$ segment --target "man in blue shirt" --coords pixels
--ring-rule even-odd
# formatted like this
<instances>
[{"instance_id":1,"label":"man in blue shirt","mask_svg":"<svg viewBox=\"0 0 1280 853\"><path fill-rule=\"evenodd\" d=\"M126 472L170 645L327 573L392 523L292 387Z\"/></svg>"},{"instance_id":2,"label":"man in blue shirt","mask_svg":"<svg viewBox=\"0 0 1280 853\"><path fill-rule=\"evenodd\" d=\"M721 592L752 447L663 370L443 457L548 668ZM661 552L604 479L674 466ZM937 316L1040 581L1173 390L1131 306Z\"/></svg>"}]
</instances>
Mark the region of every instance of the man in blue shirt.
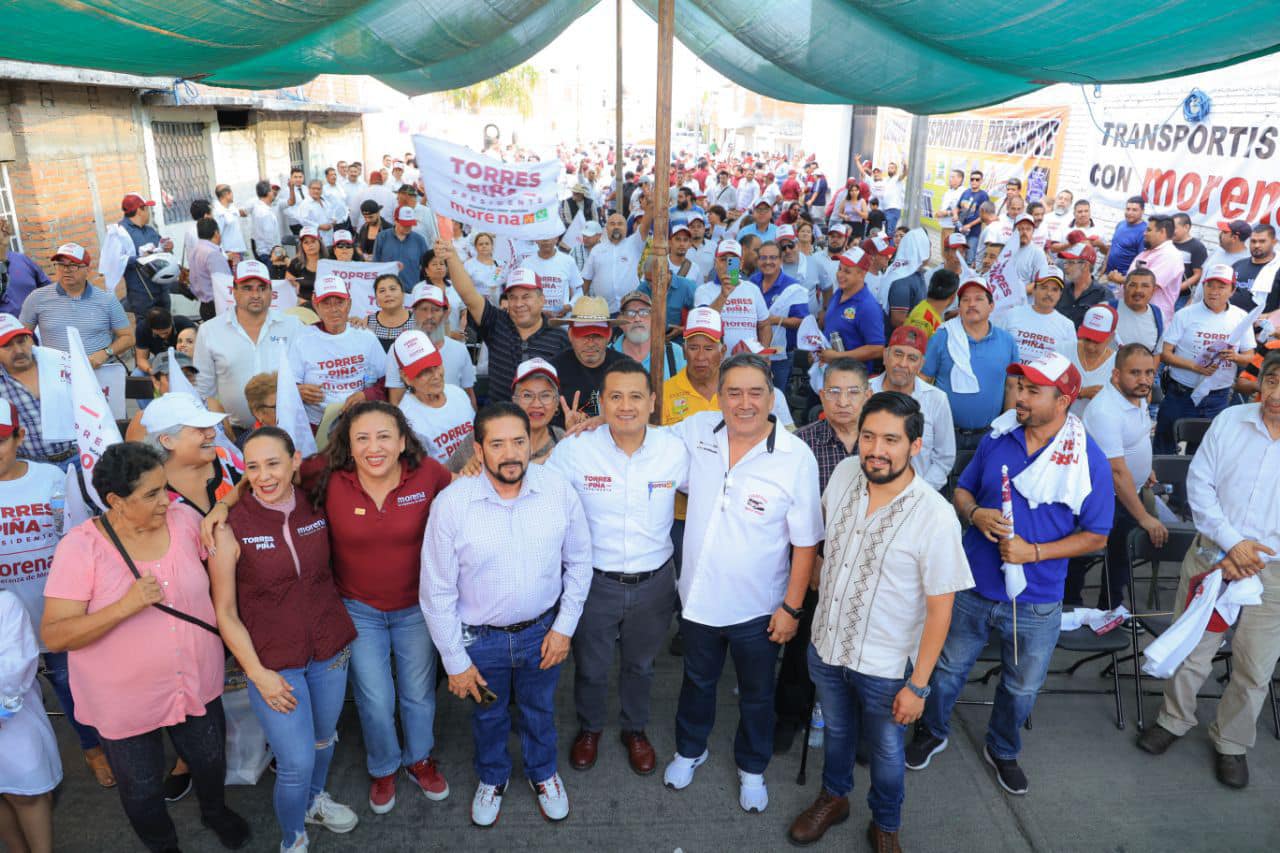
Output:
<instances>
[{"instance_id":1,"label":"man in blue shirt","mask_svg":"<svg viewBox=\"0 0 1280 853\"><path fill-rule=\"evenodd\" d=\"M969 525L962 542L976 586L956 594L948 636L931 681L924 714L905 755L908 768L921 771L947 744L951 711L993 629L1002 651L1000 680L987 730L984 759L994 768L999 786L1014 795L1026 794L1029 782L1016 761L1021 748L1020 733L1046 676L1060 630L1062 600L1068 560L1104 547L1113 522L1114 494L1108 459L1068 409L1081 390L1081 374L1062 354L1051 353L1026 365L1012 364L1007 372L1016 378L1016 427L1010 424L983 440L958 482L953 500L958 516ZM1013 602L1008 595L1002 563L1022 565L1027 583ZM1012 527L1002 515L1002 472L1005 468L1011 483ZM1031 472L1019 482L1017 477L1048 452L1047 470ZM1071 470L1071 466L1087 466L1087 480ZM1035 494L1034 508L1022 490Z\"/></svg>"},{"instance_id":2,"label":"man in blue shirt","mask_svg":"<svg viewBox=\"0 0 1280 853\"><path fill-rule=\"evenodd\" d=\"M930 339L920 377L938 386L947 394L954 420L957 450L973 450L989 430L992 422L1005 409L1006 368L1019 362L1018 346L1010 333L988 321L994 307L993 292L987 282L976 274L963 280L957 293L960 316L940 326ZM966 334L969 359L969 371L958 368L949 343L950 334ZM967 371L976 379L976 390L962 378Z\"/></svg>"},{"instance_id":3,"label":"man in blue shirt","mask_svg":"<svg viewBox=\"0 0 1280 853\"><path fill-rule=\"evenodd\" d=\"M40 266L23 254L10 250L10 226L7 218L0 217L0 312L18 316L22 305L30 293L39 287L50 285L51 281Z\"/></svg>"},{"instance_id":4,"label":"man in blue shirt","mask_svg":"<svg viewBox=\"0 0 1280 853\"><path fill-rule=\"evenodd\" d=\"M156 202L147 200L137 193L129 193L123 197L121 204L123 216L119 224L133 242L134 251L126 266L124 274L126 289L124 301L129 312L140 318L152 307L170 308L171 302L168 289L145 282L138 265L138 259L148 254L161 251L170 252L173 247L172 241L161 237L158 231L150 224L151 210Z\"/></svg>"},{"instance_id":5,"label":"man in blue shirt","mask_svg":"<svg viewBox=\"0 0 1280 853\"><path fill-rule=\"evenodd\" d=\"M763 242L776 240L777 228L771 221L772 213L772 207L769 201L762 198L756 201L752 209L753 223L739 229L737 238L740 242L744 236L753 235L759 238Z\"/></svg>"},{"instance_id":6,"label":"man in blue shirt","mask_svg":"<svg viewBox=\"0 0 1280 853\"><path fill-rule=\"evenodd\" d=\"M430 247L423 236L413 228L418 224L416 214L412 207L403 206L396 209L394 230L381 230L374 243L373 262L398 262L400 266L397 274L406 292L410 292L421 277L421 259Z\"/></svg>"},{"instance_id":7,"label":"man in blue shirt","mask_svg":"<svg viewBox=\"0 0 1280 853\"><path fill-rule=\"evenodd\" d=\"M871 256L855 245L838 257L836 276L837 288L831 299L824 321L824 331L832 345L832 349L820 350L817 357L824 364L836 358L847 356L863 362L871 371L871 366L882 357L886 340L884 329L884 314L876 299L865 286L866 273L871 267Z\"/></svg>"},{"instance_id":8,"label":"man in blue shirt","mask_svg":"<svg viewBox=\"0 0 1280 853\"><path fill-rule=\"evenodd\" d=\"M1109 253L1104 270L1104 277L1113 270L1125 275L1136 256L1145 249L1144 238L1146 227L1144 216L1145 201L1142 196L1132 196L1126 202L1124 220L1116 226L1110 246L1102 245L1100 249Z\"/></svg>"},{"instance_id":9,"label":"man in blue shirt","mask_svg":"<svg viewBox=\"0 0 1280 853\"><path fill-rule=\"evenodd\" d=\"M982 187L983 175L981 171L975 170L970 173L969 186L961 195L957 204L959 223L957 230L966 237L968 248L967 262L972 267L976 267L982 227L980 217L980 209L984 203L990 201L990 196Z\"/></svg>"}]
</instances>

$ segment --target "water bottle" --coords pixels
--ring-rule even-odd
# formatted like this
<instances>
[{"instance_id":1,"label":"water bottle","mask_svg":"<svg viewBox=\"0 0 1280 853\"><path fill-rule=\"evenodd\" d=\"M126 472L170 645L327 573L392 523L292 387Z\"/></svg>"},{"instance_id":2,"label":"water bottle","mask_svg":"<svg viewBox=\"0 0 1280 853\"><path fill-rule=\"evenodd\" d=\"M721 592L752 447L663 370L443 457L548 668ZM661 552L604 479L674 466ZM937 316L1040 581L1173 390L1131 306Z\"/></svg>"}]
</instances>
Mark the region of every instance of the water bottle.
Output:
<instances>
[{"instance_id":1,"label":"water bottle","mask_svg":"<svg viewBox=\"0 0 1280 853\"><path fill-rule=\"evenodd\" d=\"M51 520L55 538L59 539L63 536L65 520L65 485L60 479L54 487L50 500Z\"/></svg>"},{"instance_id":2,"label":"water bottle","mask_svg":"<svg viewBox=\"0 0 1280 853\"><path fill-rule=\"evenodd\" d=\"M812 748L819 748L823 745L824 729L825 724L820 703L815 703L812 714L810 730L808 738L808 746Z\"/></svg>"}]
</instances>

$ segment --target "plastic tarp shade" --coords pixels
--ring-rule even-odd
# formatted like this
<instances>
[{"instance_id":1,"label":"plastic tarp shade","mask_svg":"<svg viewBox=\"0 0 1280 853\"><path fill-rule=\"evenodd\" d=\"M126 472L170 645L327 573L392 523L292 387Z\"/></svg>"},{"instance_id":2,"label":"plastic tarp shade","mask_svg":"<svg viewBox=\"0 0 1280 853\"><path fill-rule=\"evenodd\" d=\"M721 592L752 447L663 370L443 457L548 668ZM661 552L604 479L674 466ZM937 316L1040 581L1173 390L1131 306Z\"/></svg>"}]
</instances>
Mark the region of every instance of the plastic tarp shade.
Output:
<instances>
[{"instance_id":1,"label":"plastic tarp shade","mask_svg":"<svg viewBox=\"0 0 1280 853\"><path fill-rule=\"evenodd\" d=\"M1280 21L1275 0L1244 0L1234 5L1206 0L1128 0L970 0L966 4L921 0L676 0L676 36L699 57L731 80L768 96L796 102L894 105L920 114L952 112L1002 101L1051 83L1135 82L1219 67L1280 49ZM52 0L3 0L5 35L0 54L9 59L77 66L144 75L207 80L220 85L258 89L297 85L319 74L370 74L411 95L475 83L526 61L599 0ZM652 17L658 0L635 0Z\"/></svg>"}]
</instances>

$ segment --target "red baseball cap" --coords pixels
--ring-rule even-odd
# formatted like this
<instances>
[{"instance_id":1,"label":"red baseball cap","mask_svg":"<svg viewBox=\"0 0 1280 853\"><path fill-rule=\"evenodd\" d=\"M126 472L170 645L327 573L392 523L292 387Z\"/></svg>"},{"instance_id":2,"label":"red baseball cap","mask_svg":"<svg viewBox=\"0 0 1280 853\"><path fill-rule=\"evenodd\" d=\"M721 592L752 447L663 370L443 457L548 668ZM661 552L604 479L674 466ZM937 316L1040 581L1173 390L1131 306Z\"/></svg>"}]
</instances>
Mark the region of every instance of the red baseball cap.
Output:
<instances>
[{"instance_id":1,"label":"red baseball cap","mask_svg":"<svg viewBox=\"0 0 1280 853\"><path fill-rule=\"evenodd\" d=\"M0 439L8 439L20 426L18 415L16 407L11 401L0 399Z\"/></svg>"},{"instance_id":2,"label":"red baseball cap","mask_svg":"<svg viewBox=\"0 0 1280 853\"><path fill-rule=\"evenodd\" d=\"M891 257L895 254L896 249L890 241L882 235L865 239L861 242L861 247L864 252L885 257Z\"/></svg>"},{"instance_id":3,"label":"red baseball cap","mask_svg":"<svg viewBox=\"0 0 1280 853\"><path fill-rule=\"evenodd\" d=\"M963 280L957 290L957 300L963 295L964 290L968 287L979 287L987 294L989 298L994 298L994 289L985 279L975 274Z\"/></svg>"},{"instance_id":4,"label":"red baseball cap","mask_svg":"<svg viewBox=\"0 0 1280 853\"><path fill-rule=\"evenodd\" d=\"M947 236L945 245L946 249L967 248L967 239L965 235L959 232L953 232Z\"/></svg>"},{"instance_id":5,"label":"red baseball cap","mask_svg":"<svg viewBox=\"0 0 1280 853\"><path fill-rule=\"evenodd\" d=\"M848 249L837 257L840 265L854 267L867 271L870 269L871 263L870 254L860 247L855 246Z\"/></svg>"},{"instance_id":6,"label":"red baseball cap","mask_svg":"<svg viewBox=\"0 0 1280 853\"><path fill-rule=\"evenodd\" d=\"M34 337L33 332L12 315L7 313L0 313L0 346L6 345L15 338L23 335Z\"/></svg>"},{"instance_id":7,"label":"red baseball cap","mask_svg":"<svg viewBox=\"0 0 1280 853\"><path fill-rule=\"evenodd\" d=\"M418 222L416 214L413 208L406 206L398 207L395 213L395 224L405 226L415 226Z\"/></svg>"},{"instance_id":8,"label":"red baseball cap","mask_svg":"<svg viewBox=\"0 0 1280 853\"><path fill-rule=\"evenodd\" d=\"M56 252L50 259L55 262L60 262L81 266L89 266L91 261L91 255L84 247L77 243L68 243L60 245Z\"/></svg>"},{"instance_id":9,"label":"red baseball cap","mask_svg":"<svg viewBox=\"0 0 1280 853\"><path fill-rule=\"evenodd\" d=\"M1118 321L1117 311L1109 305L1100 304L1090 307L1085 313L1082 324L1078 330L1078 338L1098 342L1106 342L1115 331Z\"/></svg>"},{"instance_id":10,"label":"red baseball cap","mask_svg":"<svg viewBox=\"0 0 1280 853\"><path fill-rule=\"evenodd\" d=\"M897 327L889 338L887 347L901 346L914 348L923 354L927 351L928 337L923 330L913 326L902 325Z\"/></svg>"},{"instance_id":11,"label":"red baseball cap","mask_svg":"<svg viewBox=\"0 0 1280 853\"><path fill-rule=\"evenodd\" d=\"M1083 238L1083 232L1076 231L1072 234L1079 234L1082 238L1077 242L1073 242L1065 249L1058 253L1061 259L1072 260L1082 260L1090 264L1095 263L1097 255L1096 250Z\"/></svg>"},{"instance_id":12,"label":"red baseball cap","mask_svg":"<svg viewBox=\"0 0 1280 853\"><path fill-rule=\"evenodd\" d=\"M146 200L141 194L134 192L130 192L123 197L121 204L122 211L127 215L131 215L135 213L142 207L155 207L155 200Z\"/></svg>"},{"instance_id":13,"label":"red baseball cap","mask_svg":"<svg viewBox=\"0 0 1280 853\"><path fill-rule=\"evenodd\" d=\"M700 334L718 342L722 340L723 334L723 322L719 313L713 309L705 306L693 309L687 315L683 334L686 339L696 334Z\"/></svg>"},{"instance_id":14,"label":"red baseball cap","mask_svg":"<svg viewBox=\"0 0 1280 853\"><path fill-rule=\"evenodd\" d=\"M442 364L441 354L435 347L426 333L418 330L411 330L401 334L396 338L391 350L402 372L411 379L415 378L425 370Z\"/></svg>"},{"instance_id":15,"label":"red baseball cap","mask_svg":"<svg viewBox=\"0 0 1280 853\"><path fill-rule=\"evenodd\" d=\"M1071 401L1075 400L1081 390L1082 378L1076 367L1065 356L1055 352L1041 356L1028 364L1013 364L1006 369L1009 376L1021 376L1037 385L1056 388Z\"/></svg>"}]
</instances>

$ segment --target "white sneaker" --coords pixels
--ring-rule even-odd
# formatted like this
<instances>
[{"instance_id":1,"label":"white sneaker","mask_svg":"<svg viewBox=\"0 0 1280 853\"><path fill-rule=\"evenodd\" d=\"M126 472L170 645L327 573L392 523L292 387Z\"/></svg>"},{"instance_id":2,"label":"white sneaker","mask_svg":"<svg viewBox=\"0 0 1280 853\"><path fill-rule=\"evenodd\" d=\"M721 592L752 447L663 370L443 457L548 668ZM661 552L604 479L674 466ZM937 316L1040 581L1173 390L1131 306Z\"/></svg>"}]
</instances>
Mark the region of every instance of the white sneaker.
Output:
<instances>
[{"instance_id":1,"label":"white sneaker","mask_svg":"<svg viewBox=\"0 0 1280 853\"><path fill-rule=\"evenodd\" d=\"M695 769L706 761L710 750L704 750L703 754L695 758L688 758L677 753L664 771L664 785L674 790L680 790L686 787L692 782Z\"/></svg>"},{"instance_id":2,"label":"white sneaker","mask_svg":"<svg viewBox=\"0 0 1280 853\"><path fill-rule=\"evenodd\" d=\"M739 769L738 773L740 781L740 795L739 800L741 808L748 813L762 813L768 806L768 793L763 774L748 773Z\"/></svg>"},{"instance_id":3,"label":"white sneaker","mask_svg":"<svg viewBox=\"0 0 1280 853\"><path fill-rule=\"evenodd\" d=\"M286 848L282 840L280 848L281 853L307 853L309 846L309 840L306 832L301 832L295 840L294 844Z\"/></svg>"},{"instance_id":4,"label":"white sneaker","mask_svg":"<svg viewBox=\"0 0 1280 853\"><path fill-rule=\"evenodd\" d=\"M499 816L506 783L498 786L490 785L480 782L477 787L473 800L471 811L471 820L474 825L482 827L492 826L497 821Z\"/></svg>"},{"instance_id":5,"label":"white sneaker","mask_svg":"<svg viewBox=\"0 0 1280 853\"><path fill-rule=\"evenodd\" d=\"M305 823L321 826L333 832L341 834L349 832L354 829L358 822L358 818L355 812L350 808L333 800L327 791L321 791L315 798L305 817Z\"/></svg>"},{"instance_id":6,"label":"white sneaker","mask_svg":"<svg viewBox=\"0 0 1280 853\"><path fill-rule=\"evenodd\" d=\"M560 777L557 773L545 781L535 784L530 780L530 785L536 792L540 808L544 818L550 821L559 821L565 819L569 812L569 799Z\"/></svg>"}]
</instances>

